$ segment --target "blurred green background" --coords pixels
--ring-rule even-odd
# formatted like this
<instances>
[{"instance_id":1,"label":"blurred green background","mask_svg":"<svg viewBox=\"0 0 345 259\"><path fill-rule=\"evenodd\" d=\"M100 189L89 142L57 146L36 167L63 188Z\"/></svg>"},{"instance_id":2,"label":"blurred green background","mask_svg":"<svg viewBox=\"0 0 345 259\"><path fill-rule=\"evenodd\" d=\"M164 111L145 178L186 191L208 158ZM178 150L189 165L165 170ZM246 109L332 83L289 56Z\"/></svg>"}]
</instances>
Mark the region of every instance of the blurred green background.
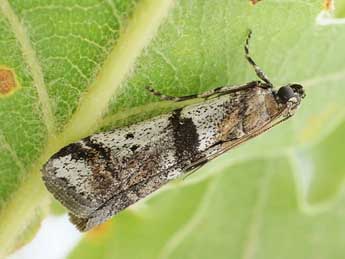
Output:
<instances>
[{"instance_id":1,"label":"blurred green background","mask_svg":"<svg viewBox=\"0 0 345 259\"><path fill-rule=\"evenodd\" d=\"M52 198L43 185L39 171L43 163L55 152L67 144L98 131L129 124L173 109L177 104L160 101L143 90L145 85L150 85L167 94L182 95L197 93L223 85L236 85L256 79L254 73L243 57L243 45L249 28L253 31L251 54L277 87L290 82L297 82L305 86L307 95L300 109L292 119L211 162L186 179L173 182L151 196L119 214L106 224L86 234L67 258L242 258L246 259L295 258L345 258L345 225L344 192L345 160L345 117L344 106L345 52L344 1L336 1L334 12L324 7L333 1L311 0L300 1L278 0L263 0L254 5L248 0L86 0L82 1L60 0L0 0L0 71L10 71L16 77L16 85L10 94L0 93L0 258L14 251L34 238L42 219L57 209L50 210Z\"/></svg>"}]
</instances>

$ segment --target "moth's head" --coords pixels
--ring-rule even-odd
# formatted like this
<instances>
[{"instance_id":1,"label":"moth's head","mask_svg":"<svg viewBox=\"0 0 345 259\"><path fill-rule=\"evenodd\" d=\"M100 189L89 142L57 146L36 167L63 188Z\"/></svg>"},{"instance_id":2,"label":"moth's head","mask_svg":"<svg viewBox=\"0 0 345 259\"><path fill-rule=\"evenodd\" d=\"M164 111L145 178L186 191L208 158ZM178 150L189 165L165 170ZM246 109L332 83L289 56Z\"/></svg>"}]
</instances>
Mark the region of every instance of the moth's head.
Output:
<instances>
[{"instance_id":1,"label":"moth's head","mask_svg":"<svg viewBox=\"0 0 345 259\"><path fill-rule=\"evenodd\" d=\"M276 93L277 99L278 97L279 102L286 106L288 109L288 114L292 114L294 110L296 110L299 105L301 101L306 95L302 85L298 84L289 84L281 87L279 89Z\"/></svg>"}]
</instances>

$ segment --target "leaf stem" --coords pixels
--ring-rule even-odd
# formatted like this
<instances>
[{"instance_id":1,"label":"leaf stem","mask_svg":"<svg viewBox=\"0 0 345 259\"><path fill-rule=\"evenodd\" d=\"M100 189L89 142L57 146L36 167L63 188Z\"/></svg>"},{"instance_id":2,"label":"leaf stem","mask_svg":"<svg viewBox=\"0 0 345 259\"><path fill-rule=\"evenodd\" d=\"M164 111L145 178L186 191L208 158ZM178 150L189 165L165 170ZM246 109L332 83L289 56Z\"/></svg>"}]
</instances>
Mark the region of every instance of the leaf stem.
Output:
<instances>
[{"instance_id":1,"label":"leaf stem","mask_svg":"<svg viewBox=\"0 0 345 259\"><path fill-rule=\"evenodd\" d=\"M4 257L13 251L21 234L23 233L28 225L33 222L40 209L48 206L49 201L49 197L41 179L40 172L36 169L29 173L26 178L7 204L0 212L0 258L6 258Z\"/></svg>"}]
</instances>

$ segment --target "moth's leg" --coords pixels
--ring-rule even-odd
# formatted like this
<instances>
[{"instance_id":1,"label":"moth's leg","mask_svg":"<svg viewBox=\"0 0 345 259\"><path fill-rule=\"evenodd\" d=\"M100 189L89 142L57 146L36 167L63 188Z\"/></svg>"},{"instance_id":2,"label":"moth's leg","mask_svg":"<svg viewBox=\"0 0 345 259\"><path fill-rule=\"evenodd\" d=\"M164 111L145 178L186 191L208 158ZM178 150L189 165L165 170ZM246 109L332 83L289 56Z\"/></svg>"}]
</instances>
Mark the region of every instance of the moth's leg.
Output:
<instances>
[{"instance_id":1,"label":"moth's leg","mask_svg":"<svg viewBox=\"0 0 345 259\"><path fill-rule=\"evenodd\" d=\"M194 94L195 95L181 96L182 97L171 96L163 94L160 92L149 86L146 86L146 89L152 94L159 97L162 100L169 101L173 101L178 102L187 100L192 99L198 98L198 95Z\"/></svg>"},{"instance_id":2,"label":"moth's leg","mask_svg":"<svg viewBox=\"0 0 345 259\"><path fill-rule=\"evenodd\" d=\"M250 56L249 51L249 41L251 37L252 31L249 31L244 47L245 52L245 56L250 65L253 67L257 76L266 83L267 83L269 87L273 87L273 86L269 79L262 70L255 62Z\"/></svg>"},{"instance_id":3,"label":"moth's leg","mask_svg":"<svg viewBox=\"0 0 345 259\"><path fill-rule=\"evenodd\" d=\"M264 87L264 85L259 81L252 81L250 82L242 85L236 86L233 85L229 86L225 86L212 89L198 95L196 96L199 98L207 98L211 97L215 95L222 95L236 92L245 90L250 88L259 87Z\"/></svg>"},{"instance_id":4,"label":"moth's leg","mask_svg":"<svg viewBox=\"0 0 345 259\"><path fill-rule=\"evenodd\" d=\"M236 86L225 86L212 89L204 92L200 94L196 94L192 95L178 97L165 95L160 92L149 86L146 86L146 89L151 93L156 96L160 97L161 100L167 100L179 102L179 101L183 101L191 99L200 98L206 99L212 97L216 95L222 95L236 92L244 90L255 87L258 87L267 88L268 86L260 81L252 81L250 82L242 85Z\"/></svg>"}]
</instances>

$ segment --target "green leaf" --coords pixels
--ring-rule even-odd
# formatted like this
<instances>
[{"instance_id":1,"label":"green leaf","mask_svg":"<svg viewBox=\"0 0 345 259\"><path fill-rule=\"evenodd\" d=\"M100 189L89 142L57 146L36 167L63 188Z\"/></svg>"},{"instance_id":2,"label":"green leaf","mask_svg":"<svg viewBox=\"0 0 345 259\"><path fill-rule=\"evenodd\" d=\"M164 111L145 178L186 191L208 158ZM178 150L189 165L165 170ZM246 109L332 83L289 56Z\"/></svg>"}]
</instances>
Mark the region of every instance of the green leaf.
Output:
<instances>
[{"instance_id":1,"label":"green leaf","mask_svg":"<svg viewBox=\"0 0 345 259\"><path fill-rule=\"evenodd\" d=\"M322 8L320 0L298 1L264 0L252 6L249 1L161 0L65 1L0 1L0 71L11 71L16 83L11 93L0 96L0 257L14 248L19 237L37 220L37 210L47 208L50 195L46 191L41 180L39 170L44 162L55 152L67 144L97 131L134 122L172 109L177 105L169 102L158 102L143 89L148 84L168 94L183 95L201 92L218 86L240 84L257 78L243 56L243 44L249 28L253 31L251 50L253 57L277 86L291 82L298 82L306 86L307 96L296 116L284 124L215 160L184 181L176 181L146 200L119 214L109 223L89 233L72 254L71 258L241 258L342 258L344 237L343 184L345 167L342 163L344 133L343 88L341 82L345 77L343 42L345 38L343 26L320 26L316 19Z\"/></svg>"}]
</instances>

